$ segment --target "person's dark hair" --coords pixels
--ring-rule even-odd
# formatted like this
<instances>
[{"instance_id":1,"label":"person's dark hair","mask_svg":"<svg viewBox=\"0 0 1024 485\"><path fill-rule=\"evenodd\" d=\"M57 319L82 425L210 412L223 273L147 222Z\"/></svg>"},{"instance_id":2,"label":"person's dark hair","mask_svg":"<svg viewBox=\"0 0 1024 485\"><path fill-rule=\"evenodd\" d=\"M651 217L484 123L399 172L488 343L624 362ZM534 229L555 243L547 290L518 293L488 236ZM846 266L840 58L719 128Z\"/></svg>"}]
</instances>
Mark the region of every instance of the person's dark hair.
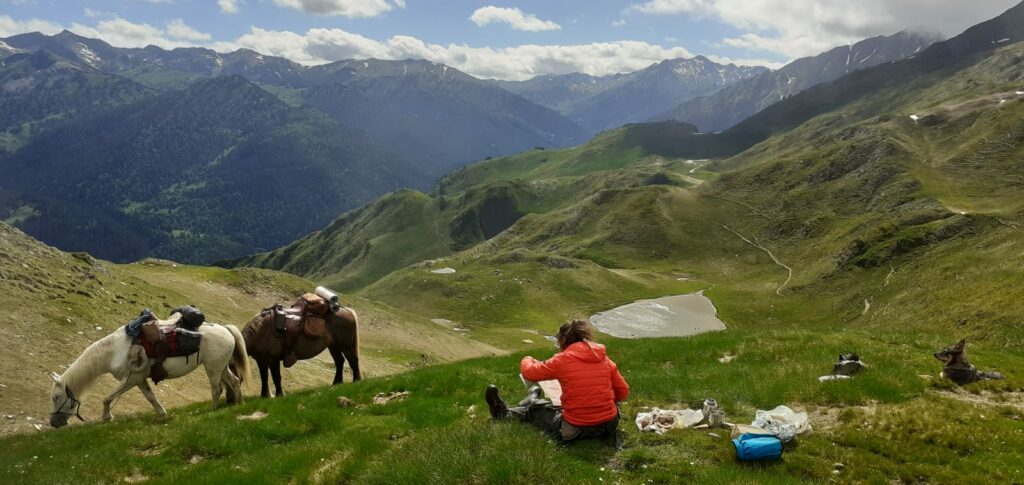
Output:
<instances>
[{"instance_id":1,"label":"person's dark hair","mask_svg":"<svg viewBox=\"0 0 1024 485\"><path fill-rule=\"evenodd\" d=\"M564 350L574 343L584 341L593 341L592 331L591 326L588 321L580 319L574 319L561 325L557 334L557 339L560 349Z\"/></svg>"}]
</instances>

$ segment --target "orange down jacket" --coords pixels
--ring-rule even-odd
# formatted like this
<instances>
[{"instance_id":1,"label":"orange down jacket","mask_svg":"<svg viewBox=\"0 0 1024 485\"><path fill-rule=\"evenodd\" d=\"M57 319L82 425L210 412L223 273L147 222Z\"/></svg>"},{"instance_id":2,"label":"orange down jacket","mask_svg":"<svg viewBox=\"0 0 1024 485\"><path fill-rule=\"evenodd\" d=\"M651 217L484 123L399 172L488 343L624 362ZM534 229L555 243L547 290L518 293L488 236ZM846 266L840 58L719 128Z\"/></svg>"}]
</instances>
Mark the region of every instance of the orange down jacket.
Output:
<instances>
[{"instance_id":1,"label":"orange down jacket","mask_svg":"<svg viewBox=\"0 0 1024 485\"><path fill-rule=\"evenodd\" d=\"M607 357L605 347L601 344L585 341L575 343L546 361L540 361L528 356L521 360L521 372L526 379L537 382L555 379L560 383L563 392L561 398L563 409L563 419L576 426L591 426L604 423L616 417L618 413L616 402L627 400L629 388L619 371L616 364Z\"/></svg>"}]
</instances>

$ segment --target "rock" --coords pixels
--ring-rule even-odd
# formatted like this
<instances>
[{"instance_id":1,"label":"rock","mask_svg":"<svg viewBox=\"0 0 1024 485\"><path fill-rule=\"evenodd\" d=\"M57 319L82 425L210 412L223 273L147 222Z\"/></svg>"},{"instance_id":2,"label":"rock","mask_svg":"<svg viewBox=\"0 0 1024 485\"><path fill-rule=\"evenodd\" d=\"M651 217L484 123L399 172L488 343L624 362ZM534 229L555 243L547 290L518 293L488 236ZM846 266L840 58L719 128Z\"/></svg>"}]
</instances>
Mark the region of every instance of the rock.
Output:
<instances>
[{"instance_id":1,"label":"rock","mask_svg":"<svg viewBox=\"0 0 1024 485\"><path fill-rule=\"evenodd\" d=\"M466 410L466 414L471 418L476 418L476 413L477 407L474 403L474 405L470 405Z\"/></svg>"},{"instance_id":2,"label":"rock","mask_svg":"<svg viewBox=\"0 0 1024 485\"><path fill-rule=\"evenodd\" d=\"M727 353L718 359L719 362L724 364L732 361L736 359L738 357L729 353Z\"/></svg>"},{"instance_id":3,"label":"rock","mask_svg":"<svg viewBox=\"0 0 1024 485\"><path fill-rule=\"evenodd\" d=\"M387 393L379 393L373 397L373 404L378 405L384 405L389 403L393 401L399 401L403 400L408 397L411 393L408 391L395 391Z\"/></svg>"},{"instance_id":4,"label":"rock","mask_svg":"<svg viewBox=\"0 0 1024 485\"><path fill-rule=\"evenodd\" d=\"M437 274L451 274L456 273L455 269L448 267L444 267L446 268L443 268L431 270L432 273Z\"/></svg>"},{"instance_id":5,"label":"rock","mask_svg":"<svg viewBox=\"0 0 1024 485\"><path fill-rule=\"evenodd\" d=\"M199 455L193 455L188 460L189 464L194 465L199 463L204 460L203 456Z\"/></svg>"},{"instance_id":6,"label":"rock","mask_svg":"<svg viewBox=\"0 0 1024 485\"><path fill-rule=\"evenodd\" d=\"M354 402L350 399L344 396L339 396L337 399L337 405L340 407L345 408L352 407L354 406Z\"/></svg>"},{"instance_id":7,"label":"rock","mask_svg":"<svg viewBox=\"0 0 1024 485\"><path fill-rule=\"evenodd\" d=\"M259 410L255 410L252 414L246 415L242 415L238 416L237 420L261 420L268 416L268 413Z\"/></svg>"}]
</instances>

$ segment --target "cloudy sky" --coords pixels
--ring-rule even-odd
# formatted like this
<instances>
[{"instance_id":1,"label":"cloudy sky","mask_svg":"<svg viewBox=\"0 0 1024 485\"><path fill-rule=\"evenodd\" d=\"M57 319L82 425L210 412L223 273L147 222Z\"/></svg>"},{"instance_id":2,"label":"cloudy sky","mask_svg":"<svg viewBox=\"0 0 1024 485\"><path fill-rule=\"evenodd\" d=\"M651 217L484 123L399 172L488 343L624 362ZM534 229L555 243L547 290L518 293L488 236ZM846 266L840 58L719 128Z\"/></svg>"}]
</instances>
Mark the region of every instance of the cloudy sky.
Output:
<instances>
[{"instance_id":1,"label":"cloudy sky","mask_svg":"<svg viewBox=\"0 0 1024 485\"><path fill-rule=\"evenodd\" d=\"M791 60L876 35L885 35L908 29L954 35L974 24L1000 14L1019 0L483 0L0 0L0 38L33 30L52 34L66 28L82 35L101 38L116 46L139 47L151 44L163 47L204 46L227 52L242 47L312 65L346 58L422 58L444 63L482 78L523 79L540 74L578 72L599 75L637 70L659 60L701 54L720 62L778 67Z\"/></svg>"}]
</instances>

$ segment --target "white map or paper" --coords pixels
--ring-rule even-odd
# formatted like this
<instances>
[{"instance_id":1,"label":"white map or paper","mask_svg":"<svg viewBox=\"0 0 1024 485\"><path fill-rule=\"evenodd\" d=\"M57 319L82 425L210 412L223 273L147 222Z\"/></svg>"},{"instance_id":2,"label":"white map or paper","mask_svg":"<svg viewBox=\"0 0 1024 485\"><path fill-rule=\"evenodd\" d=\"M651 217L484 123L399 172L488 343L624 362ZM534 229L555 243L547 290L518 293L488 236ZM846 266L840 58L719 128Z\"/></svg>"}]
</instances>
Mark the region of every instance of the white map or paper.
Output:
<instances>
[{"instance_id":1,"label":"white map or paper","mask_svg":"<svg viewBox=\"0 0 1024 485\"><path fill-rule=\"evenodd\" d=\"M556 380L548 380L539 382L534 382L527 379L520 373L520 377L526 389L528 389L536 385L540 386L542 390L544 398L550 400L554 406L561 406L561 401L562 389L559 382Z\"/></svg>"}]
</instances>

